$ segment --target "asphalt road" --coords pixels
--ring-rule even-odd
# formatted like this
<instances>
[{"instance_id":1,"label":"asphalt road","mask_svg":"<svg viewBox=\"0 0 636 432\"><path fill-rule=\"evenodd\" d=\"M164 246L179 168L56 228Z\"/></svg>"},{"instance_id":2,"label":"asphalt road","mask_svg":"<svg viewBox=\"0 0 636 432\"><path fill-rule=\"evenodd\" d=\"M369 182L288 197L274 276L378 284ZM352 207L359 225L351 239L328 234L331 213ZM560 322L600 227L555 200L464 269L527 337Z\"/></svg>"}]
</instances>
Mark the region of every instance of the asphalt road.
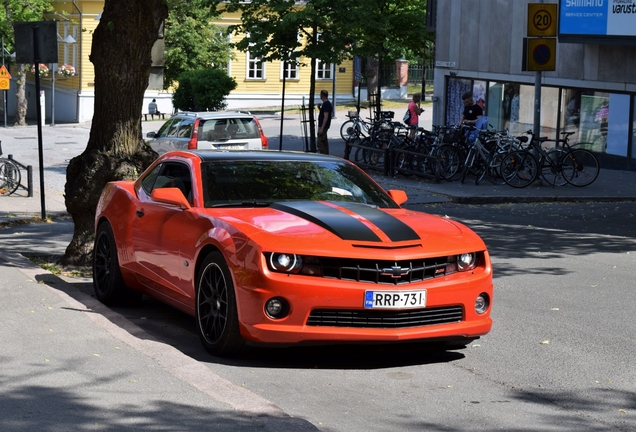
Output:
<instances>
[{"instance_id":1,"label":"asphalt road","mask_svg":"<svg viewBox=\"0 0 636 432\"><path fill-rule=\"evenodd\" d=\"M634 373L636 342L633 306L636 302L633 273L636 262L636 203L575 204L475 205L444 204L422 206L418 209L460 220L476 230L485 240L492 256L495 277L494 324L492 332L461 351L440 352L418 344L405 345L253 348L241 358L230 360L207 356L196 337L193 319L146 297L140 306L114 309L130 323L142 328L151 336L203 364L215 374L266 399L294 417L308 421L322 431L338 432L389 431L627 431L636 430L636 377ZM91 295L91 283L78 281L74 287Z\"/></svg>"},{"instance_id":2,"label":"asphalt road","mask_svg":"<svg viewBox=\"0 0 636 432\"><path fill-rule=\"evenodd\" d=\"M463 221L482 235L492 254L495 278L494 325L492 332L460 352L437 352L418 345L351 346L284 348L256 348L237 360L218 359L205 354L195 334L192 319L153 300L145 298L140 306L113 310L122 316L116 323L133 335L138 325L152 337L195 360L215 374L275 404L285 412L324 431L552 431L636 431L636 377L635 370L636 326L633 316L636 223L636 204L545 204L478 206L440 204L417 208ZM61 197L68 160L82 151L88 137L89 127L81 126L45 127L44 141L47 194ZM17 160L37 166L37 136L34 128L11 129L2 136L4 154L13 154ZM299 118L295 115L285 126L298 145ZM72 285L77 292L93 293L90 282L77 278ZM276 120L266 119L271 148L276 144ZM161 122L144 122L144 131L160 126Z\"/></svg>"}]
</instances>

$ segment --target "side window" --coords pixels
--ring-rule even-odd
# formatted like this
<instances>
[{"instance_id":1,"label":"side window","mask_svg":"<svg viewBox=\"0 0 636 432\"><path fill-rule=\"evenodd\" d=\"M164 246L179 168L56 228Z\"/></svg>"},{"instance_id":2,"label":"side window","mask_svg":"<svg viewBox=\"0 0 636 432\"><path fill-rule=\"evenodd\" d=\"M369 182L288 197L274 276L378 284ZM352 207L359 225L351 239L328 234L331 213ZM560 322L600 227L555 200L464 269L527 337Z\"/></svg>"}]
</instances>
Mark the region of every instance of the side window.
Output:
<instances>
[{"instance_id":1,"label":"side window","mask_svg":"<svg viewBox=\"0 0 636 432\"><path fill-rule=\"evenodd\" d=\"M181 123L181 119L175 119L175 121L171 123L167 131L166 132L166 136L169 137L173 137L177 136L177 132L180 124Z\"/></svg>"},{"instance_id":2,"label":"side window","mask_svg":"<svg viewBox=\"0 0 636 432\"><path fill-rule=\"evenodd\" d=\"M163 164L162 164L152 188L158 188L175 187L180 189L185 197L192 203L192 181L189 167L186 164L177 162L168 162Z\"/></svg>"},{"instance_id":3,"label":"side window","mask_svg":"<svg viewBox=\"0 0 636 432\"><path fill-rule=\"evenodd\" d=\"M147 176L142 179L141 184L141 185L145 192L149 195L153 189L154 184L158 174L162 167L161 163L155 167Z\"/></svg>"},{"instance_id":4,"label":"side window","mask_svg":"<svg viewBox=\"0 0 636 432\"><path fill-rule=\"evenodd\" d=\"M156 136L160 137L162 136L166 136L167 132L173 123L177 122L179 120L177 119L171 119L164 123L157 133Z\"/></svg>"},{"instance_id":5,"label":"side window","mask_svg":"<svg viewBox=\"0 0 636 432\"><path fill-rule=\"evenodd\" d=\"M192 131L194 123L194 119L185 119L181 121L177 134L178 137L183 138L190 138Z\"/></svg>"}]
</instances>

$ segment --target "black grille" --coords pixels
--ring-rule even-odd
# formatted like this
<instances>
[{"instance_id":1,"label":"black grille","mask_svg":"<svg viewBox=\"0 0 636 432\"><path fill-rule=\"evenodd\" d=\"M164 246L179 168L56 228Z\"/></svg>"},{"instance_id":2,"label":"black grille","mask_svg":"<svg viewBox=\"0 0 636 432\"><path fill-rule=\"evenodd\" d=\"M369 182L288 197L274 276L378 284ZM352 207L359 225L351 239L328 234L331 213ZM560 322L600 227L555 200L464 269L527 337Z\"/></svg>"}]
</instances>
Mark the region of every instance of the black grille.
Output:
<instances>
[{"instance_id":1,"label":"black grille","mask_svg":"<svg viewBox=\"0 0 636 432\"><path fill-rule=\"evenodd\" d=\"M403 311L347 310L336 310L320 309L312 311L307 321L307 325L312 326L379 328L400 328L424 326L459 322L463 321L463 310L461 306L433 308Z\"/></svg>"},{"instance_id":2,"label":"black grille","mask_svg":"<svg viewBox=\"0 0 636 432\"><path fill-rule=\"evenodd\" d=\"M404 261L385 261L332 258L319 258L318 264L321 268L322 277L363 282L370 282L380 284L390 284L395 285L412 283L447 275L447 257Z\"/></svg>"}]
</instances>

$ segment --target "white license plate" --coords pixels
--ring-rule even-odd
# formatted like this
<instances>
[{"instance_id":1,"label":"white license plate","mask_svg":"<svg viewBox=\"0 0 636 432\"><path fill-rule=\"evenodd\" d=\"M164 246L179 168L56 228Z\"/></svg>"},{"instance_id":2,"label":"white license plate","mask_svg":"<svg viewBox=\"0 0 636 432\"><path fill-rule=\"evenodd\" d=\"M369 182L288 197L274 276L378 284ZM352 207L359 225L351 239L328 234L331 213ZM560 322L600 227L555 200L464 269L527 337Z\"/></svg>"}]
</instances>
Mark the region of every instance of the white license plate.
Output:
<instances>
[{"instance_id":1,"label":"white license plate","mask_svg":"<svg viewBox=\"0 0 636 432\"><path fill-rule=\"evenodd\" d=\"M426 306L426 290L420 290L418 291L365 291L364 308L386 309L398 309L421 308Z\"/></svg>"},{"instance_id":2,"label":"white license plate","mask_svg":"<svg viewBox=\"0 0 636 432\"><path fill-rule=\"evenodd\" d=\"M218 150L244 150L245 146L240 144L237 144L233 145L217 145L212 147L215 148Z\"/></svg>"}]
</instances>

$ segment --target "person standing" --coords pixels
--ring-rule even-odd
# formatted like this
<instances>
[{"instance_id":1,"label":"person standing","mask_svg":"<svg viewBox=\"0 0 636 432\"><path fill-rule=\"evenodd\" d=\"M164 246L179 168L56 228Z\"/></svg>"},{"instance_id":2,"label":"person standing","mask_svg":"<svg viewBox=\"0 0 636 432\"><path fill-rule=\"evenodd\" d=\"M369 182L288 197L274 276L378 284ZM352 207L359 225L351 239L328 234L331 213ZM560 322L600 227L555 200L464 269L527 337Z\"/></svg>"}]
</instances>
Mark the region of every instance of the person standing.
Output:
<instances>
[{"instance_id":1,"label":"person standing","mask_svg":"<svg viewBox=\"0 0 636 432\"><path fill-rule=\"evenodd\" d=\"M328 98L328 94L327 90L321 90L320 95L322 102L319 113L318 120L318 130L317 137L318 135L317 145L319 153L324 154L329 154L329 146L327 136L327 132L330 126L332 115L332 105Z\"/></svg>"},{"instance_id":2,"label":"person standing","mask_svg":"<svg viewBox=\"0 0 636 432\"><path fill-rule=\"evenodd\" d=\"M483 111L481 107L475 103L471 91L462 94L462 99L465 105L462 115L458 124L458 126L465 125L476 125L478 119L480 119L483 115Z\"/></svg>"},{"instance_id":3,"label":"person standing","mask_svg":"<svg viewBox=\"0 0 636 432\"><path fill-rule=\"evenodd\" d=\"M413 96L412 101L409 103L408 108L410 114L409 121L407 126L411 126L408 132L408 138L412 140L415 136L419 123L419 117L424 110L420 107L421 97L421 93L415 93Z\"/></svg>"}]
</instances>

